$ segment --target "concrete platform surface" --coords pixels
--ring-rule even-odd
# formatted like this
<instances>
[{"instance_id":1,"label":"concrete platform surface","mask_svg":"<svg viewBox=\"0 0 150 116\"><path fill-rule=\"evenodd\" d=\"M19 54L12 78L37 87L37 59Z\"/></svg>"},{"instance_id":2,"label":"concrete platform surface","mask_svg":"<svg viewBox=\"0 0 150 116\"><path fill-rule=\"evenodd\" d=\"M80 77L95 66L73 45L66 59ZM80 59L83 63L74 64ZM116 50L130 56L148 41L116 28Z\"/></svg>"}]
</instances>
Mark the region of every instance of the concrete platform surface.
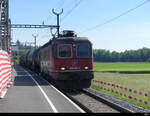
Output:
<instances>
[{"instance_id":1,"label":"concrete platform surface","mask_svg":"<svg viewBox=\"0 0 150 116\"><path fill-rule=\"evenodd\" d=\"M14 82L12 86L9 88L7 93L4 99L0 99L0 113L8 113L13 112L17 113L21 112L28 113L32 112L39 113L37 112L48 113L85 113L82 109L75 104L63 94L54 87L48 82L43 79L42 77L35 75L35 73L30 72L30 73L22 67L18 65L16 66L14 66L13 75L14 79L13 77Z\"/></svg>"}]
</instances>

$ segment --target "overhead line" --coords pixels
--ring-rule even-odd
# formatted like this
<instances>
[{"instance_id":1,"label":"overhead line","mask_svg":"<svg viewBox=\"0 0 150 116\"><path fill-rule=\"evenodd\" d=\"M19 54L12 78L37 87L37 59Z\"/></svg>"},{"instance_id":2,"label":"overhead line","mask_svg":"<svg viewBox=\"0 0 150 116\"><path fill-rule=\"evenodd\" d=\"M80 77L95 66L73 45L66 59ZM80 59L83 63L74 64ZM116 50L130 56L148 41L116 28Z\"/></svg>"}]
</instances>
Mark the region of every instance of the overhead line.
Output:
<instances>
[{"instance_id":1,"label":"overhead line","mask_svg":"<svg viewBox=\"0 0 150 116\"><path fill-rule=\"evenodd\" d=\"M63 6L65 2L64 0L59 0L62 2L59 3L57 8L59 8Z\"/></svg>"},{"instance_id":2,"label":"overhead line","mask_svg":"<svg viewBox=\"0 0 150 116\"><path fill-rule=\"evenodd\" d=\"M133 8L130 9L115 17L108 20L101 24L99 24L94 27L87 29L84 31L78 33L78 34L83 33L94 30L94 29L99 28L107 24L112 22L125 15L131 12L144 5L149 2L150 2L150 0L147 0L142 3Z\"/></svg>"},{"instance_id":3,"label":"overhead line","mask_svg":"<svg viewBox=\"0 0 150 116\"><path fill-rule=\"evenodd\" d=\"M56 7L54 8L58 8L63 6L65 2L64 0L60 0L56 3ZM43 20L43 22L45 25L47 21L48 22L50 20L51 16L48 16L46 20Z\"/></svg>"},{"instance_id":4,"label":"overhead line","mask_svg":"<svg viewBox=\"0 0 150 116\"><path fill-rule=\"evenodd\" d=\"M76 3L74 7L69 11L68 12L62 19L61 22L68 16L80 5L83 0L81 0L77 3Z\"/></svg>"}]
</instances>

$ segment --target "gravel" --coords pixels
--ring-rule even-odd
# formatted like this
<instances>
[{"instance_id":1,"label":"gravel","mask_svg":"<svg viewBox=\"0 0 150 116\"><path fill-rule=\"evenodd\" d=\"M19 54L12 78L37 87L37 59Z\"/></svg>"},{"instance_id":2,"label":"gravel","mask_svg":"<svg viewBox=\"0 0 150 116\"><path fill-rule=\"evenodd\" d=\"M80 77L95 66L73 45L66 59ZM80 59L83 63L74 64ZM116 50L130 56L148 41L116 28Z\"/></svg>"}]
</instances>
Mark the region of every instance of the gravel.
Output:
<instances>
[{"instance_id":1,"label":"gravel","mask_svg":"<svg viewBox=\"0 0 150 116\"><path fill-rule=\"evenodd\" d=\"M72 97L82 104L89 109L94 113L120 113L118 111L114 109L109 106L108 106L105 104L101 102L100 102L97 100L91 97L86 95L87 94L81 93L79 94L71 95L71 97Z\"/></svg>"},{"instance_id":2,"label":"gravel","mask_svg":"<svg viewBox=\"0 0 150 116\"><path fill-rule=\"evenodd\" d=\"M107 100L112 102L113 103L114 103L122 107L127 109L133 113L150 113L150 110L146 109L143 108L136 105L130 103L126 101L124 101L120 99L114 97L107 94L102 93L98 91L91 89L87 89L85 90L100 97L102 97Z\"/></svg>"}]
</instances>

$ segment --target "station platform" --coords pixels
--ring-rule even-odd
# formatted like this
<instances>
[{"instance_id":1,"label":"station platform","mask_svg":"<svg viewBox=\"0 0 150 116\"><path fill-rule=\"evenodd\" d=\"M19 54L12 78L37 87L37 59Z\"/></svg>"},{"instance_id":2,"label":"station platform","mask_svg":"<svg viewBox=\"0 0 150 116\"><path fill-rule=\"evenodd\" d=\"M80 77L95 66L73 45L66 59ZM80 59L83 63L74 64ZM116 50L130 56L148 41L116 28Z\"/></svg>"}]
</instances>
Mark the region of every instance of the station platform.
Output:
<instances>
[{"instance_id":1,"label":"station platform","mask_svg":"<svg viewBox=\"0 0 150 116\"><path fill-rule=\"evenodd\" d=\"M0 113L23 113L48 113L85 113L82 109L73 102L62 93L53 86L48 82L41 77L30 71L30 72L18 65L15 65L13 71L13 85L8 89L7 93L3 99L0 99Z\"/></svg>"}]
</instances>

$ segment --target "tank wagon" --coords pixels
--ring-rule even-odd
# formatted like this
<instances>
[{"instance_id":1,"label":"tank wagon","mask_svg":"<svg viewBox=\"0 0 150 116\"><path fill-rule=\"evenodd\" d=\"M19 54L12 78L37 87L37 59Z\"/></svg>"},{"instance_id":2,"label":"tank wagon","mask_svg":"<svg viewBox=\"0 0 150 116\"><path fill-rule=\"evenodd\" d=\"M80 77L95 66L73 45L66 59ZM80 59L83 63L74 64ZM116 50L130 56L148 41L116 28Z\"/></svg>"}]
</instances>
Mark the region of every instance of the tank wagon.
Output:
<instances>
[{"instance_id":1,"label":"tank wagon","mask_svg":"<svg viewBox=\"0 0 150 116\"><path fill-rule=\"evenodd\" d=\"M94 76L93 71L93 60L92 47L92 43L85 37L77 37L74 33L73 31L63 31L63 35L62 33L58 38L54 38L41 47L24 55L20 57L20 64L40 74L44 75L45 78L50 81L54 82L56 86L62 89L76 89L89 88L91 84L91 80L92 80Z\"/></svg>"}]
</instances>

